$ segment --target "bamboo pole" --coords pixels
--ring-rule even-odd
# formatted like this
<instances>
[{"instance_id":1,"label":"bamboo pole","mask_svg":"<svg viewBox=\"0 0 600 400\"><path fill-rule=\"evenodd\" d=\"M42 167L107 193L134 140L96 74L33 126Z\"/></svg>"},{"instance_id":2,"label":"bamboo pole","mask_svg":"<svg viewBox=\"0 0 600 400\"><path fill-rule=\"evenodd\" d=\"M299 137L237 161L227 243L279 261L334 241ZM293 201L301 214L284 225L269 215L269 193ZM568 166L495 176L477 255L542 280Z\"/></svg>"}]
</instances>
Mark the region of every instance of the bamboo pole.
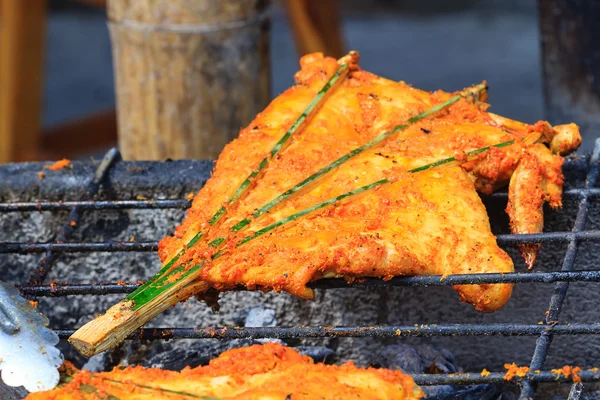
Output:
<instances>
[{"instance_id":1,"label":"bamboo pole","mask_svg":"<svg viewBox=\"0 0 600 400\"><path fill-rule=\"evenodd\" d=\"M215 159L225 145L237 135L238 131L266 106L270 96L269 31L266 13L269 1L257 0L231 0L225 1L203 0L108 0L109 27L112 43L116 90L120 150L125 159L138 159L192 158Z\"/></svg>"}]
</instances>

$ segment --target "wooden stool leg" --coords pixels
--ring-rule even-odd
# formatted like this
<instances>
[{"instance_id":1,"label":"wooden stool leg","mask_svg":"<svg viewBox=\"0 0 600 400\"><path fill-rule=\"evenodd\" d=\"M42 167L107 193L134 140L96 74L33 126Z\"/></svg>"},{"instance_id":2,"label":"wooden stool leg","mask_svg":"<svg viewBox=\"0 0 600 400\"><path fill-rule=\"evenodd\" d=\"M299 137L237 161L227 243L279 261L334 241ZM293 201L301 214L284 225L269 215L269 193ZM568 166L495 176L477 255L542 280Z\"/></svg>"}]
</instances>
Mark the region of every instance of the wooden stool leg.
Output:
<instances>
[{"instance_id":1,"label":"wooden stool leg","mask_svg":"<svg viewBox=\"0 0 600 400\"><path fill-rule=\"evenodd\" d=\"M0 0L2 20L0 31L0 163L34 158L40 142L41 118L43 85L46 14L46 0Z\"/></svg>"},{"instance_id":2,"label":"wooden stool leg","mask_svg":"<svg viewBox=\"0 0 600 400\"><path fill-rule=\"evenodd\" d=\"M314 52L323 52L325 55L337 58L341 57L345 51L342 37L341 18L338 0L285 0L286 11L291 25L298 52L300 56Z\"/></svg>"},{"instance_id":3,"label":"wooden stool leg","mask_svg":"<svg viewBox=\"0 0 600 400\"><path fill-rule=\"evenodd\" d=\"M319 1L309 1L307 5L308 7L308 13L319 33L326 49L325 54L335 58L341 58L346 52L342 37L342 19L339 4L339 0L321 0Z\"/></svg>"}]
</instances>

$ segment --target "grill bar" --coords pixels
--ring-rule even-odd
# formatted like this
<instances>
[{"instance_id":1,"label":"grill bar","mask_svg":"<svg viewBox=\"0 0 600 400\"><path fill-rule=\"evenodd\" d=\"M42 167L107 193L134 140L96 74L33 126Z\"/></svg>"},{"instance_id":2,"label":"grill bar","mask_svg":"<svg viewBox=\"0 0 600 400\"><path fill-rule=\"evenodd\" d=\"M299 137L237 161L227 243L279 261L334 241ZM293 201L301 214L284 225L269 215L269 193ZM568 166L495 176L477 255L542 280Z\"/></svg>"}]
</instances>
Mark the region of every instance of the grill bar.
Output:
<instances>
[{"instance_id":1,"label":"grill bar","mask_svg":"<svg viewBox=\"0 0 600 400\"><path fill-rule=\"evenodd\" d=\"M360 327L323 326L313 327L245 327L169 328L151 328L141 329L132 334L129 339L147 340L164 339L257 339L262 338L285 339L295 338L354 337L386 337L390 338L405 337L460 336L537 336L544 332L550 332L556 335L595 335L600 334L600 323L580 323L564 325L557 324L553 326L543 325L507 324L484 324L413 325L397 326L393 325ZM68 338L76 330L60 329L54 331L62 338Z\"/></svg>"},{"instance_id":2,"label":"grill bar","mask_svg":"<svg viewBox=\"0 0 600 400\"><path fill-rule=\"evenodd\" d=\"M23 254L48 252L46 251L75 253L90 252L149 252L158 250L158 241L135 242L119 241L112 242L62 243L24 243L0 242L0 254L5 253L16 253ZM554 232L534 234L507 234L497 235L497 239L498 243L504 245L546 243L560 243L600 241L600 230L588 230L590 231L566 232Z\"/></svg>"},{"instance_id":3,"label":"grill bar","mask_svg":"<svg viewBox=\"0 0 600 400\"><path fill-rule=\"evenodd\" d=\"M176 199L165 199L161 200L113 200L91 201L76 201L24 202L6 203L0 204L0 212L17 212L40 211L54 211L70 209L76 207L83 210L111 210L134 209L186 209L190 207L192 201Z\"/></svg>"},{"instance_id":4,"label":"grill bar","mask_svg":"<svg viewBox=\"0 0 600 400\"><path fill-rule=\"evenodd\" d=\"M18 212L51 211L66 210L75 207L88 210L112 210L135 209L188 209L191 205L191 201L179 199L158 199L156 200L112 200L90 201L52 201L24 202L4 203L0 204L0 212ZM600 188L591 188L589 189L571 189L567 190L562 194L567 198L577 198L582 196L586 196L592 198L600 197ZM507 198L507 192L497 192L485 197L494 198Z\"/></svg>"},{"instance_id":5,"label":"grill bar","mask_svg":"<svg viewBox=\"0 0 600 400\"><path fill-rule=\"evenodd\" d=\"M0 243L0 253L17 253L22 254L35 253L39 253L51 250L55 252L80 253L84 252L149 252L158 250L158 241L140 242L129 242L123 241L121 242L104 242L70 243Z\"/></svg>"},{"instance_id":6,"label":"grill bar","mask_svg":"<svg viewBox=\"0 0 600 400\"><path fill-rule=\"evenodd\" d=\"M556 324L565 298L569 287L569 282L564 281L557 283L549 303L548 311L544 318L544 322L545 326ZM551 329L550 331L541 331L534 351L530 365L531 370L539 370L542 368L547 356L549 348L552 342L554 333ZM595 186L600 170L600 147L598 142L597 142L590 160L590 168L585 183L585 188L589 188ZM585 194L580 200L577 214L573 228L573 233L578 234L584 230L590 206L589 199ZM571 241L568 246L563 262L561 272L568 272L573 270L579 245L579 241ZM524 380L520 398L522 400L533 398L535 394L536 388L535 382L531 380Z\"/></svg>"},{"instance_id":7,"label":"grill bar","mask_svg":"<svg viewBox=\"0 0 600 400\"><path fill-rule=\"evenodd\" d=\"M449 384L460 385L499 383L506 382L504 378L505 373L492 372L487 376L481 376L481 374L473 373L439 374L416 374L412 376L417 384L425 386ZM541 371L538 373L534 372L529 374L525 377L517 377L513 378L512 382L519 383L525 380L530 380L536 382L555 382L566 383L573 382L572 376L567 378L562 374L559 375L550 371ZM578 373L579 378L584 382L596 381L600 379L600 375L597 369L591 369L582 371Z\"/></svg>"},{"instance_id":8,"label":"grill bar","mask_svg":"<svg viewBox=\"0 0 600 400\"><path fill-rule=\"evenodd\" d=\"M466 337L477 336L538 336L531 364L532 371L542 368L553 335L600 335L600 323L557 324L557 319L570 282L600 282L600 270L574 270L575 257L580 243L589 241L600 242L600 230L584 230L591 199L600 198L600 188L594 188L599 173L598 146L591 157L572 159L577 183L581 181L588 170L585 187L565 190L564 198L579 199L578 212L572 231L524 235L503 234L496 237L501 245L533 243L565 243L567 248L561 271L555 272L535 272L500 274L439 275L427 276L398 277L388 281L369 279L350 284L341 279L324 279L308 285L316 289L356 287L424 286L446 286L467 284L520 283L557 283L549 308L549 316L542 324L464 324L349 327L337 326L245 328L234 327L182 328L151 328L138 330L129 338L134 340L181 339L207 339L310 338L379 337L384 338L450 336ZM131 293L140 285L130 282L79 284L57 283L43 285L43 279L60 253L117 252L140 252L157 251L157 241L133 242L67 242L73 228L68 222L77 221L82 210L169 209L187 209L192 202L180 199L147 200L143 198L132 200L91 200L118 156L118 151L112 149L98 169L81 201L51 201L8 203L0 204L0 212L29 212L70 210L69 219L59 234L55 243L18 243L0 242L0 253L18 253L22 254L45 253L39 268L28 283L20 288L22 293L30 297L55 297L71 295L99 295ZM467 374L413 375L419 385L496 383L504 382L504 373L496 372L484 377L477 373ZM566 378L550 371L540 371L512 381L523 386L521 398L534 397L537 382L572 382L572 378ZM582 381L599 381L600 377L597 368L578 373ZM484 198L506 200L507 192L498 192ZM55 330L62 339L70 336L75 330ZM116 169L122 168L118 163Z\"/></svg>"},{"instance_id":9,"label":"grill bar","mask_svg":"<svg viewBox=\"0 0 600 400\"><path fill-rule=\"evenodd\" d=\"M551 272L509 273L504 274L494 273L449 275L445 277L441 275L397 277L387 281L379 279L368 279L362 282L348 284L344 279L325 279L311 283L307 286L316 289L324 289L362 287L379 287L402 286L422 287L435 286L447 286L467 284L516 283L544 283L567 282L600 282L600 271L572 271L568 272ZM78 284L54 283L50 285L26 286L20 287L21 292L28 295L34 295L40 297L57 297L69 295L93 295L126 294L133 292L141 285L137 283Z\"/></svg>"},{"instance_id":10,"label":"grill bar","mask_svg":"<svg viewBox=\"0 0 600 400\"><path fill-rule=\"evenodd\" d=\"M107 152L89 184L83 200L90 200L99 190L100 184L105 177L111 167L119 156L118 150L113 148ZM58 256L57 252L50 248L43 250L47 253L40 261L37 267L30 276L29 283L31 285L42 284L47 275L51 270L55 260ZM67 222L61 228L57 237L57 242L64 242L68 241L80 219L81 209L75 207L70 210Z\"/></svg>"}]
</instances>

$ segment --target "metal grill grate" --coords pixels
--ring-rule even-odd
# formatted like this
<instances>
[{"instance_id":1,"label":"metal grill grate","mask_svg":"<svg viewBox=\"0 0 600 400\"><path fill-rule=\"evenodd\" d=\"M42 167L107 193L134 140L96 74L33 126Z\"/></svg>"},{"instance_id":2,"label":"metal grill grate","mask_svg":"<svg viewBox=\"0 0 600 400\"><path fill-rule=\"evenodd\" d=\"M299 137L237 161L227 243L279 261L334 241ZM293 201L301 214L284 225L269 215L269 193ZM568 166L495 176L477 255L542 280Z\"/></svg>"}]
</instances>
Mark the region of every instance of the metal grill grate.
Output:
<instances>
[{"instance_id":1,"label":"metal grill grate","mask_svg":"<svg viewBox=\"0 0 600 400\"><path fill-rule=\"evenodd\" d=\"M544 321L540 324L467 324L349 327L331 326L283 328L279 327L255 328L226 327L141 329L132 335L131 339L184 339L221 338L225 339L256 338L363 337L500 336L538 336L536 347L530 363L531 373L514 381L522 386L521 399L533 398L537 382L572 382L572 380L542 369L554 335L600 335L600 322L566 324L557 322L570 282L600 282L600 270L575 270L575 258L581 242L600 242L600 230L585 230L585 225L592 199L600 198L600 189L595 188L600 170L600 140L591 157L586 160L584 188L566 189L564 196L579 200L577 214L571 231L524 235L503 234L497 236L499 244L504 246L522 243L567 243L567 248L561 270L556 272L497 273L439 276L398 277L388 281L369 279L349 286L341 279L328 279L311 284L313 288L323 289L351 287L412 286L447 286L459 284L504 283L556 283ZM191 202L184 200L93 200L102 182L119 157L118 151L114 149L107 153L97 170L82 201L51 201L8 203L0 203L0 213L17 212L70 210L69 217L54 243L16 243L0 242L0 253L45 253L26 285L20 287L23 294L32 298L40 296L97 295L130 293L138 287L137 283L71 284L43 284L58 255L62 253L115 252L148 252L157 250L157 242L114 242L74 243L68 241L84 210L99 210L188 208ZM476 373L427 375L414 375L416 382L421 385L499 383L504 380L504 372L493 372L486 377ZM578 374L583 382L600 381L600 374L597 369L589 369ZM574 384L569 398L578 399L582 391L578 384ZM57 329L60 338L66 338L73 333L73 329ZM492 197L505 198L507 193L496 193Z\"/></svg>"}]
</instances>

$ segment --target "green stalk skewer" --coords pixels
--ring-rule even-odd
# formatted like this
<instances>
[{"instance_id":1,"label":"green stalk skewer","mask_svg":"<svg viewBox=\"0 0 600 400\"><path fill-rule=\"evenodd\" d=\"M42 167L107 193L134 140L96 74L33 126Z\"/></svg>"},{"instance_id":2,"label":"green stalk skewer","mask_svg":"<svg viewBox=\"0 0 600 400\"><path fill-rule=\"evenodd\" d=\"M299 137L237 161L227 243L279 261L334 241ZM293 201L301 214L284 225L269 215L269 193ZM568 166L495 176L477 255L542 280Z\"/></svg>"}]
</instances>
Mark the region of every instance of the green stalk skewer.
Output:
<instances>
[{"instance_id":1,"label":"green stalk skewer","mask_svg":"<svg viewBox=\"0 0 600 400\"><path fill-rule=\"evenodd\" d=\"M386 178L347 192L305 209L267 226L246 237L236 244L236 248L269 232L277 228L312 212L334 204L339 201L348 197L359 194L382 185L395 182ZM171 287L180 281L190 277L200 271L206 263L202 262L186 270L187 265L181 265L176 268L163 277L152 287L147 290L136 300L136 304L132 307L133 311L139 309L165 290ZM444 165L458 160L454 157L450 157L409 170L406 172L415 173L420 172ZM479 154L489 150L493 147L498 148L506 147L515 143L515 140L508 141L489 146L483 147L466 153L467 157ZM178 273L183 273L176 281L168 282L169 278ZM223 255L223 251L219 251L210 258L213 260Z\"/></svg>"},{"instance_id":2,"label":"green stalk skewer","mask_svg":"<svg viewBox=\"0 0 600 400\"><path fill-rule=\"evenodd\" d=\"M448 107L455 103L461 99L470 95L479 95L480 92L487 89L486 85L482 83L466 90L439 104L422 113L410 118L405 124L397 125L391 130L383 133L361 146L351 151L320 170L280 195L268 202L253 213L252 217L256 218L265 213L291 196L304 188L332 170L352 158L383 141L391 136L415 123ZM181 250L173 260L172 260L148 281L127 297L126 300L135 300L137 305L140 302L145 303L148 296L141 294L148 289L152 294L156 291L148 288L151 285L155 287L166 284L166 280L161 278L167 270L170 270L175 261L184 254L185 250ZM245 218L231 228L231 232L238 232L251 222L251 218ZM215 248L227 240L225 237L219 237L209 243L208 245ZM173 273L180 273L185 269L180 267L174 268ZM192 241L196 241L199 239L197 234ZM216 222L214 216L209 223ZM220 215L220 210L215 216ZM268 159L266 157L263 162ZM168 284L169 287L173 285Z\"/></svg>"},{"instance_id":3,"label":"green stalk skewer","mask_svg":"<svg viewBox=\"0 0 600 400\"><path fill-rule=\"evenodd\" d=\"M407 123L399 125L388 131L378 136L365 144L353 150L286 191L269 202L260 208L253 214L253 218L260 216L280 203L330 171L366 150L374 146L398 132L415 123L448 107L461 99L470 95L479 95L480 92L487 89L486 85L482 83L464 91L446 101L435 106L428 110L409 119ZM174 262L173 260L151 279L127 297L127 300L135 300L136 304L134 310L138 308L137 303L145 303L154 296L156 289L162 285L172 286L173 282L167 284L165 279L160 279L166 270L171 267ZM238 232L252 221L250 218L246 218L230 228L234 232ZM227 239L223 237L219 237L209 243L210 247L217 247ZM172 271L168 276L182 272L186 266L179 266ZM154 289L150 289L151 296L141 295L146 289L153 284ZM177 259L184 253L184 249L177 255Z\"/></svg>"},{"instance_id":4,"label":"green stalk skewer","mask_svg":"<svg viewBox=\"0 0 600 400\"><path fill-rule=\"evenodd\" d=\"M324 100L328 91L341 81L342 78L346 76L349 70L348 64L344 63L339 66L335 73L326 83L313 99L308 106L296 120L270 151L268 155L260 162L257 168L253 170L226 202L228 206L233 204L241 197L251 184L256 177L264 170L269 162L287 143L294 133L300 130L308 120L308 118ZM170 269L179 258L191 247L195 244L204 236L204 232L198 232L194 236L185 246L185 248L181 250L151 278L136 290L127 296L125 300L134 300L138 295ZM226 206L221 206L209 221L210 226L215 225L226 212ZM216 242L210 242L213 247L217 246L226 239Z\"/></svg>"},{"instance_id":5,"label":"green stalk skewer","mask_svg":"<svg viewBox=\"0 0 600 400\"><path fill-rule=\"evenodd\" d=\"M257 218L270 210L291 196L340 165L363 152L371 148L393 135L419 121L448 107L463 98L486 89L486 84L479 84L453 97L446 101L435 106L430 109L415 116L409 119L407 123L395 126L394 128L378 136L361 146L351 151L315 173L280 195L276 197L258 209L252 214L252 218ZM238 232L251 222L251 218L245 218L230 228L232 232ZM226 238L220 237L208 244L214 247L214 244L219 244L226 240Z\"/></svg>"}]
</instances>

